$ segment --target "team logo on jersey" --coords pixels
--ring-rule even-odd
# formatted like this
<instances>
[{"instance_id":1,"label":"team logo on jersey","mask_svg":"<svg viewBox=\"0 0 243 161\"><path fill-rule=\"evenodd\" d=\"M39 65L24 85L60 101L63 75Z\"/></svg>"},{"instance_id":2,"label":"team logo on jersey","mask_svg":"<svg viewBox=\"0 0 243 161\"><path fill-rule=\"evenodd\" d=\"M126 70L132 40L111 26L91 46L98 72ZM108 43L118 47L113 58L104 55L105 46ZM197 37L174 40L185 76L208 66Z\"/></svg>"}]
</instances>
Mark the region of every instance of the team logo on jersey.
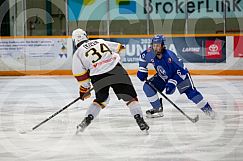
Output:
<instances>
[{"instance_id":1,"label":"team logo on jersey","mask_svg":"<svg viewBox=\"0 0 243 161\"><path fill-rule=\"evenodd\" d=\"M159 76L165 81L168 79L168 75L167 77L166 72L162 66L157 66L157 71Z\"/></svg>"},{"instance_id":2,"label":"team logo on jersey","mask_svg":"<svg viewBox=\"0 0 243 161\"><path fill-rule=\"evenodd\" d=\"M96 66L101 66L101 65L109 63L116 60L116 57L112 57L112 58L104 60L100 62L93 64L93 67L96 68L98 67Z\"/></svg>"},{"instance_id":3,"label":"team logo on jersey","mask_svg":"<svg viewBox=\"0 0 243 161\"><path fill-rule=\"evenodd\" d=\"M151 59L151 63L154 65L155 65L154 60L155 59Z\"/></svg>"},{"instance_id":4,"label":"team logo on jersey","mask_svg":"<svg viewBox=\"0 0 243 161\"><path fill-rule=\"evenodd\" d=\"M168 58L168 63L172 63L172 59L170 58Z\"/></svg>"}]
</instances>

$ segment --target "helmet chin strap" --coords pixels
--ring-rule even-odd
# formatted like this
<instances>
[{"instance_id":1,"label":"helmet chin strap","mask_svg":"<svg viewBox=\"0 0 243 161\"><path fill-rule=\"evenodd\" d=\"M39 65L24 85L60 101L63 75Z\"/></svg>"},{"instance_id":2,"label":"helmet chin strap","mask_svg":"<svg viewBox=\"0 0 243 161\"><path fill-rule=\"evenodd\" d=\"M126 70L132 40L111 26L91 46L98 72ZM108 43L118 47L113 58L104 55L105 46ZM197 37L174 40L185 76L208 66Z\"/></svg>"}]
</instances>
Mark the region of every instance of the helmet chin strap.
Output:
<instances>
[{"instance_id":1,"label":"helmet chin strap","mask_svg":"<svg viewBox=\"0 0 243 161\"><path fill-rule=\"evenodd\" d=\"M158 53L157 55L156 53L156 57L160 59L164 56L163 55L162 53Z\"/></svg>"},{"instance_id":2,"label":"helmet chin strap","mask_svg":"<svg viewBox=\"0 0 243 161\"><path fill-rule=\"evenodd\" d=\"M160 52L156 52L156 56L160 59L163 57L163 50L162 48Z\"/></svg>"}]
</instances>

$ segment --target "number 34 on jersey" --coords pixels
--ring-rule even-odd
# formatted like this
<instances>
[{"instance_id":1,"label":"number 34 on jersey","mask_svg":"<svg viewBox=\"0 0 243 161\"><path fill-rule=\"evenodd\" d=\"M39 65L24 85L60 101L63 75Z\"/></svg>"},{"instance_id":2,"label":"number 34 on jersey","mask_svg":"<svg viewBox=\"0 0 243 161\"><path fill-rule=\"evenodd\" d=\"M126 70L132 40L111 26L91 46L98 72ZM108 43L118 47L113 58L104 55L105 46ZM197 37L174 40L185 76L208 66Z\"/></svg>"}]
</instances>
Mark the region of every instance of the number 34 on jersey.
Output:
<instances>
[{"instance_id":1,"label":"number 34 on jersey","mask_svg":"<svg viewBox=\"0 0 243 161\"><path fill-rule=\"evenodd\" d=\"M90 74L90 76L95 75L97 75L105 73L111 70L116 66L120 59L120 57L118 53L120 49L119 49L121 45L122 44L113 42L102 40L104 39L98 39L94 40L90 40L82 44L74 54L73 63L73 68L77 68L77 70L74 69L72 70L76 72L80 71L81 73L81 69L88 70L89 70Z\"/></svg>"}]
</instances>

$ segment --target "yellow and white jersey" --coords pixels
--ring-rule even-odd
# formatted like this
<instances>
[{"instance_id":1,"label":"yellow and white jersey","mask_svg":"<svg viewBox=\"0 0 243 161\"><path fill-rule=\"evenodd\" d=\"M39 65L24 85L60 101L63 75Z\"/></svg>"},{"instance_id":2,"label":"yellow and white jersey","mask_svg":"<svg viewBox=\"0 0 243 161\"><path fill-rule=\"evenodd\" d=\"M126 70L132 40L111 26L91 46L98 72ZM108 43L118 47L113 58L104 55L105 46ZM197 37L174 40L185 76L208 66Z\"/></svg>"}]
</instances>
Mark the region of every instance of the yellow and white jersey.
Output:
<instances>
[{"instance_id":1,"label":"yellow and white jersey","mask_svg":"<svg viewBox=\"0 0 243 161\"><path fill-rule=\"evenodd\" d=\"M98 75L111 71L117 64L120 60L119 52L121 48L122 44L114 42L106 41L102 39L97 39L95 40L90 40L82 44L76 51L73 56L72 70L73 74L77 79L80 83L83 82L89 81L89 76Z\"/></svg>"}]
</instances>

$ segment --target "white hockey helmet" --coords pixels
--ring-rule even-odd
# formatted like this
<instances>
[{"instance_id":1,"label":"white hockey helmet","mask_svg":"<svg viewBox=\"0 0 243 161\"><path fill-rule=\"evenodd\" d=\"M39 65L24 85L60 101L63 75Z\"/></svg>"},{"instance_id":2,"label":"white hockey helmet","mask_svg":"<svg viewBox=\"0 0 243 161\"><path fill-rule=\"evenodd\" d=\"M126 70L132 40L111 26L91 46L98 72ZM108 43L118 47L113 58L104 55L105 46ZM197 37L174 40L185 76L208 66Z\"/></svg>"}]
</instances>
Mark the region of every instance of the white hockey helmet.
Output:
<instances>
[{"instance_id":1,"label":"white hockey helmet","mask_svg":"<svg viewBox=\"0 0 243 161\"><path fill-rule=\"evenodd\" d=\"M80 42L88 40L87 35L85 31L79 28L75 30L72 32L72 38L75 44L76 47Z\"/></svg>"}]
</instances>

